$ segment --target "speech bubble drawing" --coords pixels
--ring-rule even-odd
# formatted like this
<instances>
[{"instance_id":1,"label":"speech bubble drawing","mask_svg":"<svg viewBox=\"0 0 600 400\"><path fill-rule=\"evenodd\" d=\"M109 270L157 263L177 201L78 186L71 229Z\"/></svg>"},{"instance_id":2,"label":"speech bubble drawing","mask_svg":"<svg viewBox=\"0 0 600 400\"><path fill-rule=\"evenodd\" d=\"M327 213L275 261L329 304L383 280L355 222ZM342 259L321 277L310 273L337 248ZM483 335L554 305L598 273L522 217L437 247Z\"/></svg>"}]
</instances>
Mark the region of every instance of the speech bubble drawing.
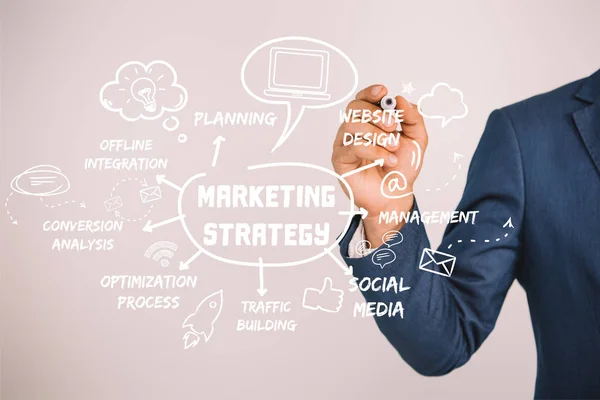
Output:
<instances>
[{"instance_id":1,"label":"speech bubble drawing","mask_svg":"<svg viewBox=\"0 0 600 400\"><path fill-rule=\"evenodd\" d=\"M391 230L387 232L382 236L382 240L385 245L389 247L402 243L404 238L401 232L400 232L396 230Z\"/></svg>"},{"instance_id":2,"label":"speech bubble drawing","mask_svg":"<svg viewBox=\"0 0 600 400\"><path fill-rule=\"evenodd\" d=\"M465 118L468 113L468 108L463 99L463 94L460 90L453 88L447 83L441 82L434 85L428 94L421 96L417 104L419 112L425 117L431 119L442 119L442 129L449 124L452 120ZM424 108L423 103L428 103Z\"/></svg>"},{"instance_id":3,"label":"speech bubble drawing","mask_svg":"<svg viewBox=\"0 0 600 400\"><path fill-rule=\"evenodd\" d=\"M381 270L387 265L391 263L396 260L396 255L393 251L388 248L382 248L373 253L372 260L373 263L380 266Z\"/></svg>"},{"instance_id":4,"label":"speech bubble drawing","mask_svg":"<svg viewBox=\"0 0 600 400\"><path fill-rule=\"evenodd\" d=\"M365 256L369 254L372 247L371 243L367 240L361 240L356 244L355 249L356 253L361 256Z\"/></svg>"},{"instance_id":5,"label":"speech bubble drawing","mask_svg":"<svg viewBox=\"0 0 600 400\"><path fill-rule=\"evenodd\" d=\"M246 92L256 100L269 104L282 104L287 106L286 122L282 133L271 152L273 152L285 142L298 125L306 109L318 109L332 107L345 101L355 92L358 86L358 73L355 66L348 56L335 46L321 40L307 37L292 36L273 39L262 44L252 50L243 63L241 71L241 82ZM351 69L354 81L350 90L342 96L337 98L329 93L331 88L329 84L331 77L336 75L330 73L331 58L335 53L347 62ZM265 71L266 87L259 93L254 92L248 85L246 74L251 59L260 51L269 48L269 56L268 75ZM319 79L310 79L311 72L316 77ZM293 42L283 46L282 42ZM302 72L294 74L294 70Z\"/></svg>"}]
</instances>

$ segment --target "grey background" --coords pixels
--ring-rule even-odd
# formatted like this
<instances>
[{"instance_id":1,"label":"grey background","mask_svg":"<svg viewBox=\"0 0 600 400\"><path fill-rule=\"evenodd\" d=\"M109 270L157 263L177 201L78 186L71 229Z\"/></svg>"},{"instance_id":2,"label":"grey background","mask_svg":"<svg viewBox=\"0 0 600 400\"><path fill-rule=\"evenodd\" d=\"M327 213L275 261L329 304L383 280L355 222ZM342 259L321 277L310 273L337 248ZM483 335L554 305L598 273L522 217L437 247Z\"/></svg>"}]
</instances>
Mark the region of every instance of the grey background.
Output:
<instances>
[{"instance_id":1,"label":"grey background","mask_svg":"<svg viewBox=\"0 0 600 400\"><path fill-rule=\"evenodd\" d=\"M273 155L269 151L282 130L283 107L259 103L243 92L238 75L247 53L266 40L287 35L305 35L326 41L345 51L359 70L359 87L382 82L398 93L410 80L417 90L410 99L415 100L440 80L463 90L470 115L442 130L438 122L429 122L430 146L416 191L422 210L453 209L461 195L465 174L440 194L424 193L424 188L444 183L452 167L452 150L464 154L467 162L476 145L488 114L494 109L593 73L600 65L598 48L600 3L596 1L396 1L374 2L342 1L158 1L4 0L1 5L1 200L5 200L12 177L35 164L55 164L70 176L72 187L67 198L85 200L89 208L43 208L36 199L22 198L11 203L11 212L19 217L19 226L13 226L3 213L0 224L1 308L1 396L3 400L58 399L186 399L193 398L332 399L395 398L428 399L532 398L535 375L535 350L524 291L516 285L511 289L494 332L468 364L444 378L427 378L417 375L397 355L377 329L373 320L351 318L351 304L361 299L359 293L347 293L343 312L332 315L298 311L298 299L303 289L331 276L337 286L345 286L346 278L330 260L285 270L266 271L267 299L295 301L296 333L254 334L235 332L235 322L240 316L239 299L256 299L257 277L255 269L221 265L207 258L197 259L189 273L199 276L196 290L181 290L182 306L176 310L118 311L116 305L117 292L101 288L98 281L106 274L154 274L165 272L142 256L146 247L158 239L171 240L181 245L175 260L188 258L195 251L176 223L149 237L140 233L142 223L133 223L115 237L116 249L105 253L51 252L52 234L40 231L44 220L107 218L102 204L114 183L128 173L83 171L83 158L101 155L97 145L104 138L155 138L155 155L169 157L168 177L179 183L210 164L215 136L220 133L227 138L219 163L225 180L231 170L258 162L301 161L329 167L331 143L338 126L338 108L308 111L296 132ZM99 106L98 91L122 63L132 60L146 62L163 58L175 67L191 98L180 116L189 140L184 146L155 122L128 123ZM226 305L211 342L184 352L180 322L200 299L223 287ZM276 111L280 117L275 128L191 128L191 114L195 111ZM174 216L175 193L167 191L151 216L156 221ZM439 243L443 226L429 226L433 243ZM152 173L138 174L151 180Z\"/></svg>"}]
</instances>

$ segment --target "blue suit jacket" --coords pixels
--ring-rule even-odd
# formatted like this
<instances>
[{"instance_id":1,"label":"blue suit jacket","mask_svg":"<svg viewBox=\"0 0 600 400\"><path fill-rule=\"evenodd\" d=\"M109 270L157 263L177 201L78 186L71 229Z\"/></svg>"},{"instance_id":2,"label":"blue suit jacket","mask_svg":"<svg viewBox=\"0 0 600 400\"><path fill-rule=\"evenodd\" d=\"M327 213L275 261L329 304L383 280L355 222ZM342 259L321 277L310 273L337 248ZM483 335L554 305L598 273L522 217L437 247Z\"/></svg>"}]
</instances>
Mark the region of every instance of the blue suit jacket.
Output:
<instances>
[{"instance_id":1,"label":"blue suit jacket","mask_svg":"<svg viewBox=\"0 0 600 400\"><path fill-rule=\"evenodd\" d=\"M348 258L348 245L360 220L355 218L349 231L341 242L341 253L358 278L394 276L403 277L404 285L412 288L406 292L363 292L367 301L388 302L401 300L405 309L404 318L375 317L379 328L407 363L423 375L443 375L466 363L493 329L508 289L516 278L527 293L538 356L537 365L536 398L600 398L600 70L590 77L493 112L490 116L470 166L464 194L457 210L479 210L475 224L449 224L439 250L456 256L456 264L450 279L418 269L423 250L430 246L423 224L408 223L402 228L403 242L390 248L397 256L396 261L382 269L373 263L370 256L363 258ZM515 229L501 228L510 216Z\"/></svg>"}]
</instances>

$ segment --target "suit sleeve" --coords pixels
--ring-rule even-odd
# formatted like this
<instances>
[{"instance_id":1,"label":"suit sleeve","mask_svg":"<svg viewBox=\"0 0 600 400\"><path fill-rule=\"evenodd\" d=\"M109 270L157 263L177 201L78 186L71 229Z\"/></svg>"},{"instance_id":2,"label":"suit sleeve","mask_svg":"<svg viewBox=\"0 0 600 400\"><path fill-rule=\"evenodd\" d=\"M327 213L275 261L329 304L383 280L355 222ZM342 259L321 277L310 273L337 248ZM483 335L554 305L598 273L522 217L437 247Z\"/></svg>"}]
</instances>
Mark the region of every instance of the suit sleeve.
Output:
<instances>
[{"instance_id":1,"label":"suit sleeve","mask_svg":"<svg viewBox=\"0 0 600 400\"><path fill-rule=\"evenodd\" d=\"M437 275L418 269L423 250L430 246L423 223L406 223L401 230L404 241L389 248L396 253L396 260L383 268L373 263L370 255L363 258L348 258L348 245L361 219L355 219L349 231L341 242L341 253L347 264L353 267L354 274L359 282L366 277L395 277L410 289L400 293L392 291L364 291L363 295L368 302L402 302L405 311L402 315L375 317L378 327L404 360L418 372L427 376L443 375L463 365L480 346L493 329L507 292L515 277L520 258L521 226L524 210L524 187L521 155L512 123L504 110L496 110L490 116L470 166L465 190L457 211L479 211L473 224L457 223L447 226L439 251L456 256L456 262L451 277ZM514 228L502 226L511 218Z\"/></svg>"}]
</instances>

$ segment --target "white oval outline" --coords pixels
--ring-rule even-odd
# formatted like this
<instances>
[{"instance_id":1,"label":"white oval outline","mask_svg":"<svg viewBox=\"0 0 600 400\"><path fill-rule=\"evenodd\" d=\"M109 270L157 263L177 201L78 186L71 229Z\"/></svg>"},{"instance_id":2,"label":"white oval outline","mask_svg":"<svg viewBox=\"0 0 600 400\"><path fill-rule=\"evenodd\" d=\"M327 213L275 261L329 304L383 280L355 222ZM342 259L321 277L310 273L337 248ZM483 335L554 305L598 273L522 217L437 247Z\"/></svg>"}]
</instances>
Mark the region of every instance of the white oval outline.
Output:
<instances>
[{"instance_id":1,"label":"white oval outline","mask_svg":"<svg viewBox=\"0 0 600 400\"><path fill-rule=\"evenodd\" d=\"M54 166L50 165L37 165L26 170L14 177L11 181L10 185L12 190L17 193L29 196L42 197L48 197L60 195L66 193L70 188L70 182L68 178L62 173L60 169ZM53 190L49 192L39 193L35 193L24 190L19 186L19 182L20 178L30 173L37 173L39 172L45 173L44 172L57 174L59 176L63 177L66 182L67 187L65 189L61 189L66 185L63 184ZM43 169L36 169L41 168Z\"/></svg>"},{"instance_id":2,"label":"white oval outline","mask_svg":"<svg viewBox=\"0 0 600 400\"><path fill-rule=\"evenodd\" d=\"M191 233L188 228L184 217L180 218L180 222L187 236L195 247L204 254L217 261L234 265L256 267L290 267L305 264L316 260L331 252L341 241L350 227L354 214L354 196L350 186L343 177L332 171L321 166L311 164L296 162L279 162L275 163L261 164L247 167L248 170L278 167L302 167L316 170L327 173L343 183L348 191L351 208L345 227L338 237L330 246L325 248L323 251L312 257L297 261L277 263L266 263L243 261L239 261L222 257L212 253L201 246ZM189 185L197 179L207 175L203 173L192 175L182 186L178 198L177 205L178 217L184 216L182 207L183 197Z\"/></svg>"}]
</instances>

